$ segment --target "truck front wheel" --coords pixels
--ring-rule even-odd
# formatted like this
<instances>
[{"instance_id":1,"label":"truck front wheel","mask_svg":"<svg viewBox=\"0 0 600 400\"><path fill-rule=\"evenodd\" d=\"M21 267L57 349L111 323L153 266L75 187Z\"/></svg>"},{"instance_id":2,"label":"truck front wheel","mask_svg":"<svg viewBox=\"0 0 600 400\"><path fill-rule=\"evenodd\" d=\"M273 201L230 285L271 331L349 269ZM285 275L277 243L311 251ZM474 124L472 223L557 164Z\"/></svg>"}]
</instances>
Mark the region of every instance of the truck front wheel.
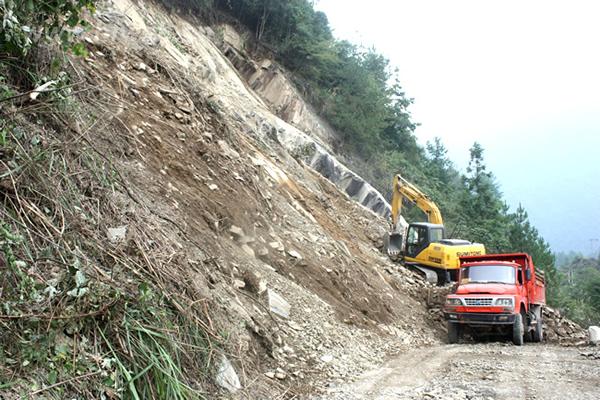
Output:
<instances>
[{"instance_id":1,"label":"truck front wheel","mask_svg":"<svg viewBox=\"0 0 600 400\"><path fill-rule=\"evenodd\" d=\"M449 322L447 327L448 331L448 342L449 344L453 344L457 343L460 338L461 332L461 328L460 324Z\"/></svg>"},{"instance_id":2,"label":"truck front wheel","mask_svg":"<svg viewBox=\"0 0 600 400\"><path fill-rule=\"evenodd\" d=\"M514 344L519 346L523 345L524 339L524 330L523 317L520 313L515 316L515 319L512 330L512 340Z\"/></svg>"}]
</instances>

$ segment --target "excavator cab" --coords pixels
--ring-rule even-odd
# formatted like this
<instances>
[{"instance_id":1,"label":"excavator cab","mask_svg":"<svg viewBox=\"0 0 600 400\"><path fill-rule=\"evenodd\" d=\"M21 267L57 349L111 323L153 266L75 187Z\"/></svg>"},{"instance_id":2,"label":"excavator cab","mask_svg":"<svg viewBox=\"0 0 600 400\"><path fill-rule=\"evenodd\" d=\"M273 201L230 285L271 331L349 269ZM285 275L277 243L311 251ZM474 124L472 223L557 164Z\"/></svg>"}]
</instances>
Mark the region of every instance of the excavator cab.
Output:
<instances>
[{"instance_id":1,"label":"excavator cab","mask_svg":"<svg viewBox=\"0 0 600 400\"><path fill-rule=\"evenodd\" d=\"M395 232L389 235L386 246L389 255L400 255L414 258L425 249L433 242L438 242L444 239L444 226L439 224L425 223L414 223L409 225L406 231L406 241L403 233Z\"/></svg>"},{"instance_id":2,"label":"excavator cab","mask_svg":"<svg viewBox=\"0 0 600 400\"><path fill-rule=\"evenodd\" d=\"M444 229L443 225L426 223L412 223L407 230L407 239L404 253L406 256L414 258L432 243L441 241L444 237Z\"/></svg>"}]
</instances>

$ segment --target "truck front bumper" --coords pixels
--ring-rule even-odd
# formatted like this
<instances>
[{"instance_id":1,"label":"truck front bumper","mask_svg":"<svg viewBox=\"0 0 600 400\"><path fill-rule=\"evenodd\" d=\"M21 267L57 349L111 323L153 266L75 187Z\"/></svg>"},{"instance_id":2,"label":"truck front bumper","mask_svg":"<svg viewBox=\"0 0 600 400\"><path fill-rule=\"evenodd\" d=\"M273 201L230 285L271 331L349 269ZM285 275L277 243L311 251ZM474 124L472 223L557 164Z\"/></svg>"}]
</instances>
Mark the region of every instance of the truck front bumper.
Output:
<instances>
[{"instance_id":1,"label":"truck front bumper","mask_svg":"<svg viewBox=\"0 0 600 400\"><path fill-rule=\"evenodd\" d=\"M515 318L515 314L503 313L468 313L445 311L444 316L447 321L456 323L465 324L476 326L481 325L513 325Z\"/></svg>"}]
</instances>

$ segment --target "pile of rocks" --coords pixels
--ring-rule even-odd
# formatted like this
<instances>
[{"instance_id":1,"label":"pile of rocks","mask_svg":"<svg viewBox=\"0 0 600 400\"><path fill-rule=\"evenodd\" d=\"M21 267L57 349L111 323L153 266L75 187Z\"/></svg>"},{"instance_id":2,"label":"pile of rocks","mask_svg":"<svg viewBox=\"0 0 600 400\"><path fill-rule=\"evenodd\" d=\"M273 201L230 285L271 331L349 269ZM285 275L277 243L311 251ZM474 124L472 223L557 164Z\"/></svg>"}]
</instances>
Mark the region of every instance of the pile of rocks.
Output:
<instances>
[{"instance_id":1,"label":"pile of rocks","mask_svg":"<svg viewBox=\"0 0 600 400\"><path fill-rule=\"evenodd\" d=\"M564 317L559 310L554 309L550 307L545 307L544 312L544 332L546 340L563 344L570 344L575 345L587 343L587 332L580 326L576 323Z\"/></svg>"}]
</instances>

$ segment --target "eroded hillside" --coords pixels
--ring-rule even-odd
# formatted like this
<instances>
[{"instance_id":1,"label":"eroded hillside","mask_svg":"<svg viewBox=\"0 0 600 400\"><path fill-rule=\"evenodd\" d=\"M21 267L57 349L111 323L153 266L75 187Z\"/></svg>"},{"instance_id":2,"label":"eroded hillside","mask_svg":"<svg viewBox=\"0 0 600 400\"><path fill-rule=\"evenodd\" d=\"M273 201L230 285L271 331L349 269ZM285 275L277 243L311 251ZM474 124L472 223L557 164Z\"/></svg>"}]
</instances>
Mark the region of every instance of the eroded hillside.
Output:
<instances>
[{"instance_id":1,"label":"eroded hillside","mask_svg":"<svg viewBox=\"0 0 600 400\"><path fill-rule=\"evenodd\" d=\"M426 301L431 288L381 255L377 248L387 221L352 200L309 165L315 153L324 154L326 146L278 118L246 84L209 37L215 34L150 2L119 1L101 5L90 19L92 30L80 34L89 55L68 60L71 93L58 103L47 94L3 109L8 142L2 156L3 234L7 271L3 286L4 306L2 341L4 353L2 368L6 399L29 395L40 398L86 397L91 398L213 398L216 394L238 398L285 398L317 392L332 382L342 382L366 368L378 365L386 355L411 347L438 342L439 317L429 312ZM347 170L337 163L333 171Z\"/></svg>"}]
</instances>

